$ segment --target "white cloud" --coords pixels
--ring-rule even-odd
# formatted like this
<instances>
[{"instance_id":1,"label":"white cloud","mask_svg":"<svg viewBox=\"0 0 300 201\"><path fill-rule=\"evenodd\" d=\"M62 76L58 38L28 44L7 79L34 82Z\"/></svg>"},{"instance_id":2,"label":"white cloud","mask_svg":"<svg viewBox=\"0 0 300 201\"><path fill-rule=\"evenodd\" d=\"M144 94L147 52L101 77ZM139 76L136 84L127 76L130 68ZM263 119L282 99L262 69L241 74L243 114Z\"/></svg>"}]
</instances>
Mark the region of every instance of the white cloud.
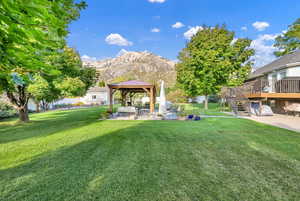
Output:
<instances>
[{"instance_id":1,"label":"white cloud","mask_svg":"<svg viewBox=\"0 0 300 201\"><path fill-rule=\"evenodd\" d=\"M177 29L181 28L185 26L184 24L180 22L176 22L176 23L172 25L172 28L176 28Z\"/></svg>"},{"instance_id":2,"label":"white cloud","mask_svg":"<svg viewBox=\"0 0 300 201\"><path fill-rule=\"evenodd\" d=\"M242 27L241 28L242 31L247 31L249 29L245 26L244 26Z\"/></svg>"},{"instance_id":3,"label":"white cloud","mask_svg":"<svg viewBox=\"0 0 300 201\"><path fill-rule=\"evenodd\" d=\"M147 0L151 3L163 3L167 0Z\"/></svg>"},{"instance_id":4,"label":"white cloud","mask_svg":"<svg viewBox=\"0 0 300 201\"><path fill-rule=\"evenodd\" d=\"M156 33L160 32L160 29L156 28L154 28L150 30L152 31L150 32Z\"/></svg>"},{"instance_id":5,"label":"white cloud","mask_svg":"<svg viewBox=\"0 0 300 201\"><path fill-rule=\"evenodd\" d=\"M108 44L112 45L125 46L129 46L133 45L133 43L129 41L125 38L119 34L117 33L113 33L109 35L108 35L105 40Z\"/></svg>"},{"instance_id":6,"label":"white cloud","mask_svg":"<svg viewBox=\"0 0 300 201\"><path fill-rule=\"evenodd\" d=\"M251 58L254 60L254 68L262 67L263 66L271 62L277 58L274 56L274 52L278 50L278 48L274 47L274 43L275 39L279 34L265 34L263 35L259 35L257 39L253 40L251 44L251 49L252 47L255 51L255 55Z\"/></svg>"},{"instance_id":7,"label":"white cloud","mask_svg":"<svg viewBox=\"0 0 300 201\"><path fill-rule=\"evenodd\" d=\"M96 57L91 57L87 55L82 55L84 56L81 56L82 61L91 62L92 61L96 61L97 60Z\"/></svg>"},{"instance_id":8,"label":"white cloud","mask_svg":"<svg viewBox=\"0 0 300 201\"><path fill-rule=\"evenodd\" d=\"M204 29L203 28L202 26L196 26L194 27L190 27L190 29L186 32L184 33L184 37L189 40L199 31Z\"/></svg>"},{"instance_id":9,"label":"white cloud","mask_svg":"<svg viewBox=\"0 0 300 201\"><path fill-rule=\"evenodd\" d=\"M252 26L259 31L263 31L271 25L267 22L263 22L257 21L253 23Z\"/></svg>"}]
</instances>

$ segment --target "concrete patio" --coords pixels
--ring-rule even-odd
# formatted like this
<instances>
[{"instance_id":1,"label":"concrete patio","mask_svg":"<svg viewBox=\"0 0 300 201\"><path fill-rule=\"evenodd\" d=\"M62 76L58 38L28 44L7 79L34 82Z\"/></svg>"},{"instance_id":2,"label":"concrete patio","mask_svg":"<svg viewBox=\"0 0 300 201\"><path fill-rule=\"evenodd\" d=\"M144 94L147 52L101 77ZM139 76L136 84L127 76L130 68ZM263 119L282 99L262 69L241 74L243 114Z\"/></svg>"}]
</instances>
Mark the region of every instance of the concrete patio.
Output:
<instances>
[{"instance_id":1,"label":"concrete patio","mask_svg":"<svg viewBox=\"0 0 300 201\"><path fill-rule=\"evenodd\" d=\"M253 120L259 122L275 126L298 132L300 133L300 117L284 115L276 114L273 116L257 116L245 117L245 118Z\"/></svg>"}]
</instances>

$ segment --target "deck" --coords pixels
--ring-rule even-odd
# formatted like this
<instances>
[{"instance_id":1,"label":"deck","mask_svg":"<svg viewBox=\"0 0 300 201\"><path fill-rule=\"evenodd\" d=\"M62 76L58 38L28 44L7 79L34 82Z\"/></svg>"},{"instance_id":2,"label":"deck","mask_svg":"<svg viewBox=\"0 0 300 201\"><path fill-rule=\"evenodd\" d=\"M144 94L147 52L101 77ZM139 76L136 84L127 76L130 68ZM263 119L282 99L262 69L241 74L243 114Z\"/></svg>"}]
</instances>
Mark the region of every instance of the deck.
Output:
<instances>
[{"instance_id":1,"label":"deck","mask_svg":"<svg viewBox=\"0 0 300 201\"><path fill-rule=\"evenodd\" d=\"M252 99L261 99L265 98L270 99L300 99L300 80L298 79L288 79L270 82L269 80L261 79L263 80L259 80L255 81L246 95L247 98Z\"/></svg>"},{"instance_id":2,"label":"deck","mask_svg":"<svg viewBox=\"0 0 300 201\"><path fill-rule=\"evenodd\" d=\"M246 94L247 98L252 99L268 98L271 99L300 99L300 93L249 93L251 94Z\"/></svg>"}]
</instances>

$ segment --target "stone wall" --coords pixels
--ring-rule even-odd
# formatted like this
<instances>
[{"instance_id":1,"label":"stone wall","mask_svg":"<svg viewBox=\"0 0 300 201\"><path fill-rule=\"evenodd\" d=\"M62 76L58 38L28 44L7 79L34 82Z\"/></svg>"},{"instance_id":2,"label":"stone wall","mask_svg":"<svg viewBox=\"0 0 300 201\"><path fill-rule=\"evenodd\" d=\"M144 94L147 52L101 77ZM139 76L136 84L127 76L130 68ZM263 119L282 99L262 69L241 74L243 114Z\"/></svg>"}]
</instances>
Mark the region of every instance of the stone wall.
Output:
<instances>
[{"instance_id":1,"label":"stone wall","mask_svg":"<svg viewBox=\"0 0 300 201\"><path fill-rule=\"evenodd\" d=\"M276 100L275 103L275 107L273 109L274 112L277 113L283 114L285 113L296 112L300 112L300 100Z\"/></svg>"}]
</instances>

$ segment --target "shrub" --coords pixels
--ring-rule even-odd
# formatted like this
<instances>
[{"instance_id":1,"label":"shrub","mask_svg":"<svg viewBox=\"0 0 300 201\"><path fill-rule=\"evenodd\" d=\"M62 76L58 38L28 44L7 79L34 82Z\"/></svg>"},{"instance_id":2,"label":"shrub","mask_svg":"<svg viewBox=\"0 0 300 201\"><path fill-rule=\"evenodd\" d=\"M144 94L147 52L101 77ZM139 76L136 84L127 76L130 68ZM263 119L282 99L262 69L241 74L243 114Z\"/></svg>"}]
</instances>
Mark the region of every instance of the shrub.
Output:
<instances>
[{"instance_id":1,"label":"shrub","mask_svg":"<svg viewBox=\"0 0 300 201\"><path fill-rule=\"evenodd\" d=\"M53 106L55 108L53 109L67 108L72 107L72 105L70 104L57 104Z\"/></svg>"},{"instance_id":2,"label":"shrub","mask_svg":"<svg viewBox=\"0 0 300 201\"><path fill-rule=\"evenodd\" d=\"M86 104L82 102L78 102L71 105L76 106L82 106Z\"/></svg>"},{"instance_id":3,"label":"shrub","mask_svg":"<svg viewBox=\"0 0 300 201\"><path fill-rule=\"evenodd\" d=\"M111 114L108 112L102 112L100 115L100 119L104 120L109 118Z\"/></svg>"},{"instance_id":4,"label":"shrub","mask_svg":"<svg viewBox=\"0 0 300 201\"><path fill-rule=\"evenodd\" d=\"M188 100L187 102L188 98L184 92L183 90L179 89L174 89L176 90L171 90L167 95L167 100L172 102L173 103L184 103L188 102Z\"/></svg>"},{"instance_id":5,"label":"shrub","mask_svg":"<svg viewBox=\"0 0 300 201\"><path fill-rule=\"evenodd\" d=\"M18 112L10 105L7 103L0 101L0 119L2 119L12 117L17 116Z\"/></svg>"}]
</instances>

